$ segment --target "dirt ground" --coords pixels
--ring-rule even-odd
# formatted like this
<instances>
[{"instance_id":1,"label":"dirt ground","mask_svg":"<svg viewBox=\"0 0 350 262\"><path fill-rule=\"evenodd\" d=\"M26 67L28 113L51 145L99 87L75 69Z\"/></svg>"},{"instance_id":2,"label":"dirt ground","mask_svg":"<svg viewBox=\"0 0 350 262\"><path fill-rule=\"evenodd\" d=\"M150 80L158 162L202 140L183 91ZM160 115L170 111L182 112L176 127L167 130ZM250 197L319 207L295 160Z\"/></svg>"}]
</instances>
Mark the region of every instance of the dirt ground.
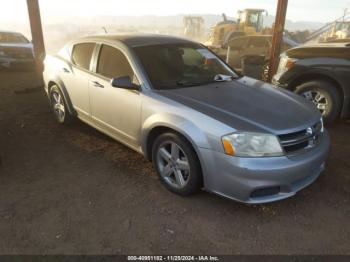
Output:
<instances>
[{"instance_id":1,"label":"dirt ground","mask_svg":"<svg viewBox=\"0 0 350 262\"><path fill-rule=\"evenodd\" d=\"M80 122L67 127L58 125L50 111L44 91L40 89L23 89L38 86L35 77L28 74L1 74L0 82L0 254L191 254L350 254L350 122L341 121L330 128L332 144L326 171L317 182L291 199L272 204L259 206L247 206L204 192L189 198L182 198L168 192L160 183L150 164L136 153Z\"/></svg>"}]
</instances>

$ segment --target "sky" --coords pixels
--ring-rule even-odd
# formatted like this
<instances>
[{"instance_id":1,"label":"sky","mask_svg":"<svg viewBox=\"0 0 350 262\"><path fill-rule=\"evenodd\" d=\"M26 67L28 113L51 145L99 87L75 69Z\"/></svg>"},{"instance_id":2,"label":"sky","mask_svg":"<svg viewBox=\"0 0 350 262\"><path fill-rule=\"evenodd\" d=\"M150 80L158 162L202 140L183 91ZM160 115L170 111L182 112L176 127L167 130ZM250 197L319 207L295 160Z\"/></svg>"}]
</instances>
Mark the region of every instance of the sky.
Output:
<instances>
[{"instance_id":1,"label":"sky","mask_svg":"<svg viewBox=\"0 0 350 262\"><path fill-rule=\"evenodd\" d=\"M66 20L71 17L89 17L99 15L133 15L137 16L144 15L160 15L162 16L184 14L218 14L225 13L229 16L236 16L238 10L251 7L266 9L270 15L275 15L277 0L177 0L79 0L39 0L40 4L43 21L49 23L53 23ZM350 8L350 0L289 0L289 6L287 18L293 21L304 21L327 22L334 20L342 15L345 8ZM22 23L27 21L28 17L26 7L26 0L0 0L1 4L0 15L0 23L13 22L17 22Z\"/></svg>"}]
</instances>

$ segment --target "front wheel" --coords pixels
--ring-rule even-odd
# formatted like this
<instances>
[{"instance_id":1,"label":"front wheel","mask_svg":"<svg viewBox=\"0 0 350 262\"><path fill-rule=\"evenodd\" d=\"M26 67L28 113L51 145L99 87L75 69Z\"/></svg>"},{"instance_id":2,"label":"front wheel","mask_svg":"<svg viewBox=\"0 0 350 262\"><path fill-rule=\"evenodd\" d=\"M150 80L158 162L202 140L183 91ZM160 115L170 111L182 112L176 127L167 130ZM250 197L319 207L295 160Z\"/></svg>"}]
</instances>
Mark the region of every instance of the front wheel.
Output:
<instances>
[{"instance_id":1,"label":"front wheel","mask_svg":"<svg viewBox=\"0 0 350 262\"><path fill-rule=\"evenodd\" d=\"M173 133L167 133L159 136L155 141L152 148L152 158L153 164L158 174L163 185L170 191L178 195L187 196L195 193L202 187L202 177L200 164L197 156L190 143L180 135Z\"/></svg>"},{"instance_id":2,"label":"front wheel","mask_svg":"<svg viewBox=\"0 0 350 262\"><path fill-rule=\"evenodd\" d=\"M57 121L61 124L68 124L72 122L73 118L73 117L69 112L68 108L63 95L61 91L58 86L55 85L50 88L50 99L51 107L53 111Z\"/></svg>"},{"instance_id":3,"label":"front wheel","mask_svg":"<svg viewBox=\"0 0 350 262\"><path fill-rule=\"evenodd\" d=\"M308 100L314 103L322 115L326 124L330 124L335 121L335 119L339 116L341 109L341 98L338 91L336 87L330 83L325 81L311 81L301 85L296 88L296 92L304 97Z\"/></svg>"}]
</instances>

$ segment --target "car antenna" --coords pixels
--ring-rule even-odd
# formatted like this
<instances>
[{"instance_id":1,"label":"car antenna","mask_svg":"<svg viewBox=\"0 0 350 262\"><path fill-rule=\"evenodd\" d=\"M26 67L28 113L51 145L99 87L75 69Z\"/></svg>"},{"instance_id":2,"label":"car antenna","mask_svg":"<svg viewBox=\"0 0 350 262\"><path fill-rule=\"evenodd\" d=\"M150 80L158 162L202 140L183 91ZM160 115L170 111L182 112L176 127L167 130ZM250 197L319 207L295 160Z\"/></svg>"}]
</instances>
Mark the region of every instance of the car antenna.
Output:
<instances>
[{"instance_id":1,"label":"car antenna","mask_svg":"<svg viewBox=\"0 0 350 262\"><path fill-rule=\"evenodd\" d=\"M105 34L108 34L108 32L106 28L104 27L101 28L104 30Z\"/></svg>"}]
</instances>

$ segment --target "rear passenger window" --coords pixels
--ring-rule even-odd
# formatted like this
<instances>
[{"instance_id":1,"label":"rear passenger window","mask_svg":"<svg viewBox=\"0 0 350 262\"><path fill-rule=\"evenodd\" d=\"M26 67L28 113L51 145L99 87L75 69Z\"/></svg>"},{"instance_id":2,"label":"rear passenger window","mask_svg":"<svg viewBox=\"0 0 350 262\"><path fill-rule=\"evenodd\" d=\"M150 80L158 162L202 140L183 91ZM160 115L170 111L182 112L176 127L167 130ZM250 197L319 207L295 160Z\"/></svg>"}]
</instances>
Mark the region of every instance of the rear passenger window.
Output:
<instances>
[{"instance_id":1,"label":"rear passenger window","mask_svg":"<svg viewBox=\"0 0 350 262\"><path fill-rule=\"evenodd\" d=\"M81 43L83 44L78 44L74 46L72 56L72 61L74 64L87 70L89 70L90 66L90 63L95 46L95 44L93 43Z\"/></svg>"},{"instance_id":2,"label":"rear passenger window","mask_svg":"<svg viewBox=\"0 0 350 262\"><path fill-rule=\"evenodd\" d=\"M134 75L133 71L127 59L123 53L117 49L106 45L103 45L100 52L99 59L97 67L97 73L105 77L110 79L119 77L128 76L133 80Z\"/></svg>"}]
</instances>

